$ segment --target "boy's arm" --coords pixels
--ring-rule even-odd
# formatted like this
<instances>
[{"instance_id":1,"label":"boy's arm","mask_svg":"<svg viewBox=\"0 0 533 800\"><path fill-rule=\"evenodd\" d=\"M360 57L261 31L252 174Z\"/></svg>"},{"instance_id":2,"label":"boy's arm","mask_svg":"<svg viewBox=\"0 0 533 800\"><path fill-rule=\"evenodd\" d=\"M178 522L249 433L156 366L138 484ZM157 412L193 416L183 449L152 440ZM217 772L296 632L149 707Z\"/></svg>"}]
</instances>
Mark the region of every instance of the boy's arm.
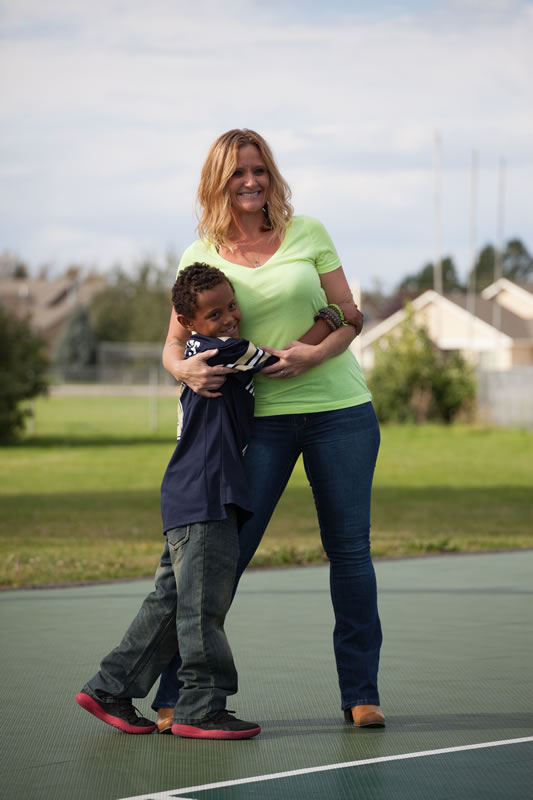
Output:
<instances>
[{"instance_id":1,"label":"boy's arm","mask_svg":"<svg viewBox=\"0 0 533 800\"><path fill-rule=\"evenodd\" d=\"M280 358L269 354L246 339L237 339L229 338L225 339L213 338L197 335L190 338L202 341L202 348L219 350L216 354L208 359L208 364L213 366L220 365L242 372L248 371L257 372L277 362Z\"/></svg>"}]
</instances>

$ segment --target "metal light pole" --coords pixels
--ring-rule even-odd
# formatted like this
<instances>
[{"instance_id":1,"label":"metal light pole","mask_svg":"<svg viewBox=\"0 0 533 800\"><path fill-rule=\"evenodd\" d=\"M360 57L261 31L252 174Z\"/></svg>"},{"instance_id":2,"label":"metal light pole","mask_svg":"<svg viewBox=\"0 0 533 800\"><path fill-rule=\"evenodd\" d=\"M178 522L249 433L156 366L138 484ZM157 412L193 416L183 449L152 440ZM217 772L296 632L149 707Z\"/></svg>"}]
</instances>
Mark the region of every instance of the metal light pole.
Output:
<instances>
[{"instance_id":1,"label":"metal light pole","mask_svg":"<svg viewBox=\"0 0 533 800\"><path fill-rule=\"evenodd\" d=\"M478 151L473 149L472 154L471 169L470 192L470 224L469 228L470 234L470 259L471 269L467 295L467 308L469 312L473 314L475 310L476 276L475 268L476 266L477 244L477 206L478 184Z\"/></svg>"},{"instance_id":2,"label":"metal light pole","mask_svg":"<svg viewBox=\"0 0 533 800\"><path fill-rule=\"evenodd\" d=\"M504 244L504 226L505 182L505 161L501 157L499 161L498 178L497 220L497 239L494 254L494 283L502 277L502 260ZM494 327L500 330L501 324L501 306L496 300L493 305L493 323Z\"/></svg>"},{"instance_id":3,"label":"metal light pole","mask_svg":"<svg viewBox=\"0 0 533 800\"><path fill-rule=\"evenodd\" d=\"M475 318L476 277L477 225L477 206L478 184L478 151L474 148L472 152L470 189L470 257L471 271L467 289L467 310L470 314L469 329L469 346L471 359L475 361L474 351L475 329Z\"/></svg>"},{"instance_id":4,"label":"metal light pole","mask_svg":"<svg viewBox=\"0 0 533 800\"><path fill-rule=\"evenodd\" d=\"M439 131L435 131L434 144L434 244L435 256L433 272L433 283L434 289L437 293L442 294L443 288L441 250L441 139Z\"/></svg>"}]
</instances>

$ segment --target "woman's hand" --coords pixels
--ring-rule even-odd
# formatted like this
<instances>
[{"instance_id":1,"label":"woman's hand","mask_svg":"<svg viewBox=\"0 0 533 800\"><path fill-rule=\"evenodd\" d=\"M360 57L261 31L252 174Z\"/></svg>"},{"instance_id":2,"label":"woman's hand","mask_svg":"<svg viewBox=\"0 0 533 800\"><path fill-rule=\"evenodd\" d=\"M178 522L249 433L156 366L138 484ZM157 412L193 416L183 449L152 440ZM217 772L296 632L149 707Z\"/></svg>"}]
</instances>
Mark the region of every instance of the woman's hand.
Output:
<instances>
[{"instance_id":1,"label":"woman's hand","mask_svg":"<svg viewBox=\"0 0 533 800\"><path fill-rule=\"evenodd\" d=\"M292 341L282 350L266 347L262 347L267 353L277 356L280 360L276 363L262 370L260 374L265 375L271 378L282 378L294 377L301 374L321 362L320 352L318 348L312 345L304 344L299 341Z\"/></svg>"},{"instance_id":2,"label":"woman's hand","mask_svg":"<svg viewBox=\"0 0 533 800\"><path fill-rule=\"evenodd\" d=\"M176 379L183 382L196 393L207 398L219 397L221 394L218 390L222 386L226 379L226 375L235 372L233 369L222 366L211 366L207 364L207 360L218 353L218 349L213 349L197 354L179 362L179 368L174 375Z\"/></svg>"},{"instance_id":3,"label":"woman's hand","mask_svg":"<svg viewBox=\"0 0 533 800\"><path fill-rule=\"evenodd\" d=\"M360 334L363 327L364 318L362 313L355 302L351 301L344 302L338 302L337 304L342 309L346 322L350 325L355 328L356 336Z\"/></svg>"},{"instance_id":4,"label":"woman's hand","mask_svg":"<svg viewBox=\"0 0 533 800\"><path fill-rule=\"evenodd\" d=\"M227 374L235 371L223 366L211 366L207 364L208 359L219 353L217 349L209 350L184 359L185 343L190 333L178 323L175 313L171 312L168 334L163 350L162 358L163 366L178 382L183 382L196 393L208 398L217 397L222 395L218 391L225 381Z\"/></svg>"}]
</instances>

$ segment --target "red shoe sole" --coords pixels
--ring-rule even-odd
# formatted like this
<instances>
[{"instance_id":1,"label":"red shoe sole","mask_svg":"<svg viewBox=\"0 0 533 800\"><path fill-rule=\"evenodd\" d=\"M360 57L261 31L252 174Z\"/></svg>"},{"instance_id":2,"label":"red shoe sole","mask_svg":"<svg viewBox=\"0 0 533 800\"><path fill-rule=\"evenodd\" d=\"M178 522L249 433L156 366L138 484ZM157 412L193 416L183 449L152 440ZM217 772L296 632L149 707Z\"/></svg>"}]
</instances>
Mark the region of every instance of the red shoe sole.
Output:
<instances>
[{"instance_id":1,"label":"red shoe sole","mask_svg":"<svg viewBox=\"0 0 533 800\"><path fill-rule=\"evenodd\" d=\"M80 706L96 717L110 725L124 732L132 734L148 734L153 732L156 728L155 724L145 727L133 726L126 722L105 712L92 697L84 693L78 693L75 699Z\"/></svg>"},{"instance_id":2,"label":"red shoe sole","mask_svg":"<svg viewBox=\"0 0 533 800\"><path fill-rule=\"evenodd\" d=\"M226 740L249 739L259 734L261 730L259 726L252 729L241 731L211 730L206 730L190 725L175 723L172 726L172 734L186 738L193 738Z\"/></svg>"}]
</instances>

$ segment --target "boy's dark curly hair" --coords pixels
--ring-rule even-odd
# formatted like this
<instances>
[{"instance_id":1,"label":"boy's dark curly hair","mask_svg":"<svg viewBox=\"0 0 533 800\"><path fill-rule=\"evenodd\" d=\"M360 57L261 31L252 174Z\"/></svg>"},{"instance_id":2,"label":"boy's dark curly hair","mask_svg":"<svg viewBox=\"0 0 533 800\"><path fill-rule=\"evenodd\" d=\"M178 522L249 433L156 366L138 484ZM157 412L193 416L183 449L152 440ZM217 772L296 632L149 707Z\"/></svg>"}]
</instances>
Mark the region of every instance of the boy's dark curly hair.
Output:
<instances>
[{"instance_id":1,"label":"boy's dark curly hair","mask_svg":"<svg viewBox=\"0 0 533 800\"><path fill-rule=\"evenodd\" d=\"M233 285L223 272L217 268L200 262L195 262L180 271L172 289L172 301L175 312L189 318L193 318L198 307L197 298L198 293L212 288L226 281L234 292Z\"/></svg>"}]
</instances>

